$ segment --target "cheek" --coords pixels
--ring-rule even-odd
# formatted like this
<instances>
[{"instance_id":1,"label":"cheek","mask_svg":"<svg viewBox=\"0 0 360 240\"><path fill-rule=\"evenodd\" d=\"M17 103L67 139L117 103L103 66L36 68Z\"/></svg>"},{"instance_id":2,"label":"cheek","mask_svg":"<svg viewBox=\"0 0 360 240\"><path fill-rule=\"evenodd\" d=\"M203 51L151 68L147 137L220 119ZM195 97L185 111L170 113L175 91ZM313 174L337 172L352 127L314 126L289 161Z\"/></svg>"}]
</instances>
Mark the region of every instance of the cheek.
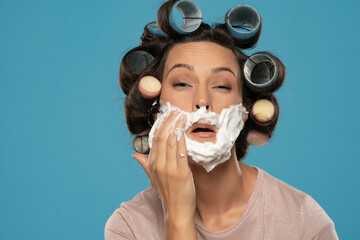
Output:
<instances>
[{"instance_id":1,"label":"cheek","mask_svg":"<svg viewBox=\"0 0 360 240\"><path fill-rule=\"evenodd\" d=\"M232 98L233 100L233 104L236 104L243 103L242 94L240 90L238 91L234 91Z\"/></svg>"},{"instance_id":2,"label":"cheek","mask_svg":"<svg viewBox=\"0 0 360 240\"><path fill-rule=\"evenodd\" d=\"M160 100L164 101L165 102L169 102L171 103L173 101L174 95L172 92L171 88L165 85L162 89L160 95Z\"/></svg>"},{"instance_id":3,"label":"cheek","mask_svg":"<svg viewBox=\"0 0 360 240\"><path fill-rule=\"evenodd\" d=\"M242 103L241 98L240 96L227 96L221 95L223 96L216 95L218 96L213 95L212 98L211 102L212 107L212 111L217 113L219 115L221 114L222 110L228 108L233 105L238 105L236 104Z\"/></svg>"},{"instance_id":4,"label":"cheek","mask_svg":"<svg viewBox=\"0 0 360 240\"><path fill-rule=\"evenodd\" d=\"M211 98L212 100L212 104L215 105L222 106L220 107L226 108L232 105L236 105L243 102L242 100L242 96L238 93L237 92L233 92L233 93L226 95L224 94L214 93Z\"/></svg>"},{"instance_id":5,"label":"cheek","mask_svg":"<svg viewBox=\"0 0 360 240\"><path fill-rule=\"evenodd\" d=\"M161 100L165 102L169 102L171 100L170 98L171 94L170 93L171 89L168 85L168 84L163 82L162 84L162 88L160 94L160 98L159 96L160 100Z\"/></svg>"},{"instance_id":6,"label":"cheek","mask_svg":"<svg viewBox=\"0 0 360 240\"><path fill-rule=\"evenodd\" d=\"M160 95L160 100L162 100L164 102L168 102L172 105L176 106L182 110L184 111L191 112L192 110L192 97L190 93L185 91L183 92L175 91L169 88L167 90L165 86Z\"/></svg>"}]
</instances>

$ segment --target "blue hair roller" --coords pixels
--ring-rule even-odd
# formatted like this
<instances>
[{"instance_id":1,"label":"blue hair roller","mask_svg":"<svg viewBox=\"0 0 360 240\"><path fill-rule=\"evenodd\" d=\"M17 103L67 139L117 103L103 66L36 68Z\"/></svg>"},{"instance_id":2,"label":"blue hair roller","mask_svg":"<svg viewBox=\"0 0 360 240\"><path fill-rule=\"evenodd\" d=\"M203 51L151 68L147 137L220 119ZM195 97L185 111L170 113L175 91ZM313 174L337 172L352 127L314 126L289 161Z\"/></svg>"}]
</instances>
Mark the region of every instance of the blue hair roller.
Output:
<instances>
[{"instance_id":1,"label":"blue hair roller","mask_svg":"<svg viewBox=\"0 0 360 240\"><path fill-rule=\"evenodd\" d=\"M202 19L202 15L200 7L193 1L191 0L179 0L173 5L169 15L169 22L172 28L177 32L181 34L188 34L194 32L201 25ZM182 27L177 24L175 18L175 7L179 10L183 17L183 25Z\"/></svg>"},{"instance_id":2,"label":"blue hair roller","mask_svg":"<svg viewBox=\"0 0 360 240\"><path fill-rule=\"evenodd\" d=\"M255 88L264 88L269 86L276 81L278 74L278 69L276 63L268 54L257 53L250 56L246 61L244 65L244 74L246 81L246 83Z\"/></svg>"},{"instance_id":3,"label":"blue hair roller","mask_svg":"<svg viewBox=\"0 0 360 240\"><path fill-rule=\"evenodd\" d=\"M261 26L261 17L259 13L253 7L246 5L238 5L229 10L226 15L226 23L229 30L231 34L234 38L241 39L249 39L256 35L259 30L260 30Z\"/></svg>"},{"instance_id":4,"label":"blue hair roller","mask_svg":"<svg viewBox=\"0 0 360 240\"><path fill-rule=\"evenodd\" d=\"M153 34L162 36L163 37L167 37L167 36L160 28L157 22L152 22L146 25L146 29Z\"/></svg>"}]
</instances>

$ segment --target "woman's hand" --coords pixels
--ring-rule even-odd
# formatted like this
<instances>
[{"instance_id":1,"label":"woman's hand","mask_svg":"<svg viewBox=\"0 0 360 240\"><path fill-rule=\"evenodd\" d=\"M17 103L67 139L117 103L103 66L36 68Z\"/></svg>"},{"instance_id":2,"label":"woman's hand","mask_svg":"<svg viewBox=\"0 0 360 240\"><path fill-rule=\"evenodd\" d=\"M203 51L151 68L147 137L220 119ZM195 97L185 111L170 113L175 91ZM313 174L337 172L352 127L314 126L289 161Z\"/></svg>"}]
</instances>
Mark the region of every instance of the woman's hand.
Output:
<instances>
[{"instance_id":1,"label":"woman's hand","mask_svg":"<svg viewBox=\"0 0 360 240\"><path fill-rule=\"evenodd\" d=\"M189 167L184 134L183 129L186 119L186 115L179 115L179 113L171 113L162 123L159 129L155 130L152 144L152 148L148 157L145 155L138 153L132 155L141 165L145 171L149 179L152 186L157 190L162 202L167 235L168 239L181 239L180 234L187 239L196 239L194 216L196 204L195 197L195 188L192 173Z\"/></svg>"}]
</instances>

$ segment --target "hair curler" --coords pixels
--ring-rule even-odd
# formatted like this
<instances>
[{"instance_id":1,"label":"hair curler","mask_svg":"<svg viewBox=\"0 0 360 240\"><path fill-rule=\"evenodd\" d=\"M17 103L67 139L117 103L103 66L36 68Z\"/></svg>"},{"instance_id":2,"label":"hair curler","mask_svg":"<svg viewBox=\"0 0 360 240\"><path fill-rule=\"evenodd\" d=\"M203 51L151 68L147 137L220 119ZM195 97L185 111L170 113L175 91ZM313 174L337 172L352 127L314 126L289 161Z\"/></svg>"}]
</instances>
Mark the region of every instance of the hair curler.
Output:
<instances>
[{"instance_id":1,"label":"hair curler","mask_svg":"<svg viewBox=\"0 0 360 240\"><path fill-rule=\"evenodd\" d=\"M136 136L133 141L133 147L137 153L138 152L144 154L148 154L150 150L148 143L148 135L143 135L141 136Z\"/></svg>"},{"instance_id":2,"label":"hair curler","mask_svg":"<svg viewBox=\"0 0 360 240\"><path fill-rule=\"evenodd\" d=\"M253 90L257 92L271 92L273 89L273 87L278 79L278 68L276 63L272 57L267 54L263 53L257 53L250 56L246 61L244 65L244 74L247 86Z\"/></svg>"},{"instance_id":3,"label":"hair curler","mask_svg":"<svg viewBox=\"0 0 360 240\"><path fill-rule=\"evenodd\" d=\"M153 34L162 36L163 37L167 37L167 36L160 28L157 22L152 22L148 24L145 27L149 32Z\"/></svg>"},{"instance_id":4,"label":"hair curler","mask_svg":"<svg viewBox=\"0 0 360 240\"><path fill-rule=\"evenodd\" d=\"M138 87L140 92L144 98L151 99L158 97L160 94L161 86L161 82L156 78L152 76L145 76L140 79Z\"/></svg>"},{"instance_id":5,"label":"hair curler","mask_svg":"<svg viewBox=\"0 0 360 240\"><path fill-rule=\"evenodd\" d=\"M137 74L140 74L151 62L154 58L151 54L145 51L139 50L137 51L131 52L128 56L127 54L126 61L125 59L127 65L130 70Z\"/></svg>"},{"instance_id":6,"label":"hair curler","mask_svg":"<svg viewBox=\"0 0 360 240\"><path fill-rule=\"evenodd\" d=\"M246 138L248 143L254 146L263 146L267 144L269 139L269 137L265 134L258 131L252 130L247 134L247 138Z\"/></svg>"},{"instance_id":7,"label":"hair curler","mask_svg":"<svg viewBox=\"0 0 360 240\"><path fill-rule=\"evenodd\" d=\"M273 120L276 115L276 109L273 103L267 99L259 99L261 100L257 100L254 104L251 111L251 115L255 120L256 122L261 123L266 123L272 120Z\"/></svg>"},{"instance_id":8,"label":"hair curler","mask_svg":"<svg viewBox=\"0 0 360 240\"><path fill-rule=\"evenodd\" d=\"M233 37L238 39L247 40L251 38L256 37L256 35L261 29L262 22L260 14L253 7L246 5L238 5L229 10L226 15L226 23L228 28L230 32Z\"/></svg>"},{"instance_id":9,"label":"hair curler","mask_svg":"<svg viewBox=\"0 0 360 240\"><path fill-rule=\"evenodd\" d=\"M201 24L202 20L202 13L200 8L194 1L190 0L179 0L173 5L169 14L169 22L171 27L177 32L185 35L193 32L198 29L198 28ZM183 23L181 27L176 21L175 16L175 10L178 9L182 15L183 17Z\"/></svg>"}]
</instances>

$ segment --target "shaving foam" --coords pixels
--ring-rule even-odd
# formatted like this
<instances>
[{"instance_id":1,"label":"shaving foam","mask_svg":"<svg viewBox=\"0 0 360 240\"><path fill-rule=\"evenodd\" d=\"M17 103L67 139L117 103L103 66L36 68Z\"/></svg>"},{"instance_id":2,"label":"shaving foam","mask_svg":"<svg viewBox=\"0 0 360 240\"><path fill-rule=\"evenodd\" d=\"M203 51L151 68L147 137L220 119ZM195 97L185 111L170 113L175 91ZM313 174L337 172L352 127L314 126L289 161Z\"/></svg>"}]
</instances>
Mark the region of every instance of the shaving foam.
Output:
<instances>
[{"instance_id":1,"label":"shaving foam","mask_svg":"<svg viewBox=\"0 0 360 240\"><path fill-rule=\"evenodd\" d=\"M218 131L216 135L216 142L200 142L190 139L185 133L185 138L187 153L192 161L202 166L209 172L217 166L230 158L231 154L231 150L244 125L244 118L247 111L241 104L231 106L222 110L220 115L214 112L206 110L206 107L202 107L195 112L186 112L167 102L160 101L160 107L158 115L157 113L157 118L149 134L149 145L152 149L152 142L154 135L154 131L160 127L163 120L167 118L172 112L176 111L180 113L173 122L173 128L178 118L183 114L187 116L187 120L183 129L180 129L184 132L194 124L200 121L204 121L218 128ZM178 139L180 133L178 129L175 130Z\"/></svg>"}]
</instances>

